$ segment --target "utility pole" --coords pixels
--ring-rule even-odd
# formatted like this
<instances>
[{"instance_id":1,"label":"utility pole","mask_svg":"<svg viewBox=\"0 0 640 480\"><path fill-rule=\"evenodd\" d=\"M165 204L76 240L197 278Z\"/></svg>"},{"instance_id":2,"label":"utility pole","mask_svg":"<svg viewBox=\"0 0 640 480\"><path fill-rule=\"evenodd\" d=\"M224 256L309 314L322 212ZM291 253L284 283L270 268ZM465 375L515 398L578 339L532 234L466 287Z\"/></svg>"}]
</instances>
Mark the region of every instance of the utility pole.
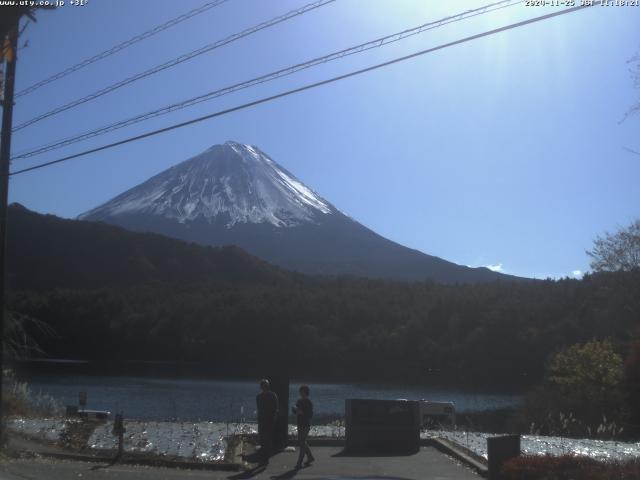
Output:
<instances>
[{"instance_id":1,"label":"utility pole","mask_svg":"<svg viewBox=\"0 0 640 480\"><path fill-rule=\"evenodd\" d=\"M6 239L8 204L8 196L12 119L14 100L14 90L16 70L19 20L19 15L8 28L7 41L1 48L8 47L3 56L6 60L6 70L3 101L2 127L0 141L0 375L2 375L2 367L4 352L4 331L6 308L5 288L6 274ZM2 406L3 395L1 377L0 379L0 421L3 415ZM4 42L4 37L0 41Z\"/></svg>"}]
</instances>

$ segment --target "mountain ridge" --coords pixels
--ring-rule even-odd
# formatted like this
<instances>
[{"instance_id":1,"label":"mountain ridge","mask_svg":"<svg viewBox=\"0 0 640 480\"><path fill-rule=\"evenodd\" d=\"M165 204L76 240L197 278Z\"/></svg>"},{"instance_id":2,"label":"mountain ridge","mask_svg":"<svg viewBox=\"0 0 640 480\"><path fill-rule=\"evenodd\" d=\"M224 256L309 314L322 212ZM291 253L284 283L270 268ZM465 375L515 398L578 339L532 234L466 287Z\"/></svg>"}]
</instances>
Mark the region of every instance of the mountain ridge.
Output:
<instances>
[{"instance_id":1,"label":"mountain ridge","mask_svg":"<svg viewBox=\"0 0 640 480\"><path fill-rule=\"evenodd\" d=\"M266 283L271 284L291 281L295 274L283 270L249 254L234 246L213 247L194 244L152 233L133 232L117 226L95 222L67 219L32 211L19 204L12 203L8 210L7 253L7 285L13 290L46 290L52 288L99 288L111 286L123 286L157 282L185 285L215 282L248 283Z\"/></svg>"},{"instance_id":2,"label":"mountain ridge","mask_svg":"<svg viewBox=\"0 0 640 480\"><path fill-rule=\"evenodd\" d=\"M347 274L366 277L410 281L431 280L446 283L472 283L499 280L522 280L521 278L494 272L484 267L476 268L462 266L399 244L381 236L343 213L257 147L229 141L221 145L214 145L200 154L173 166L78 217L85 220L106 222L136 231L148 231L205 245L235 245L258 257L287 269L309 274Z\"/></svg>"}]
</instances>

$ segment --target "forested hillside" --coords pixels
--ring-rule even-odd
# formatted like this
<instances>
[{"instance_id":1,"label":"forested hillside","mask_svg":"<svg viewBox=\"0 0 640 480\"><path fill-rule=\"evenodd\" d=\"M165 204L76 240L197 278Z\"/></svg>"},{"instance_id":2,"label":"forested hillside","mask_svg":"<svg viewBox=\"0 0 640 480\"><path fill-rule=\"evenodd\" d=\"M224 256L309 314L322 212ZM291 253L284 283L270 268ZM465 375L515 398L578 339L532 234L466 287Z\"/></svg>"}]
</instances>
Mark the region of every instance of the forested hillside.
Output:
<instances>
[{"instance_id":1,"label":"forested hillside","mask_svg":"<svg viewBox=\"0 0 640 480\"><path fill-rule=\"evenodd\" d=\"M624 357L640 325L640 271L604 272L576 280L525 282L500 282L472 285L442 285L429 282L409 283L341 277L309 277L279 270L234 248L219 249L196 246L154 235L136 234L109 226L39 215L11 209L9 265L13 288L9 296L11 314L42 321L53 331L27 327L47 356L112 362L116 360L156 360L200 363L209 375L259 375L265 371L285 367L291 375L332 379L446 382L461 385L510 388L539 382L549 356L567 346L595 339L611 339Z\"/></svg>"},{"instance_id":2,"label":"forested hillside","mask_svg":"<svg viewBox=\"0 0 640 480\"><path fill-rule=\"evenodd\" d=\"M12 204L9 209L9 219L7 255L8 285L13 289L89 288L130 285L153 282L167 282L183 284L222 280L226 281L255 283L287 281L295 276L289 272L284 271L248 254L237 247L206 247L149 233L134 233L121 228L99 223L64 219L51 215L44 215L33 212L17 204Z\"/></svg>"},{"instance_id":3,"label":"forested hillside","mask_svg":"<svg viewBox=\"0 0 640 480\"><path fill-rule=\"evenodd\" d=\"M11 309L48 323L56 333L53 337L33 332L45 352L54 357L107 360L117 352L117 359L205 362L212 374L259 374L261 370L286 364L292 375L313 375L326 378L404 380L419 382L433 380L508 387L539 381L548 355L563 347L592 339L611 338L622 350L637 331L640 306L640 272L598 274L581 280L548 281L532 284L493 284L470 286L444 286L427 283L408 284L343 278L318 280L307 284L257 285L213 284L187 287L167 284L115 287L92 290L61 290L14 293L11 297Z\"/></svg>"}]
</instances>

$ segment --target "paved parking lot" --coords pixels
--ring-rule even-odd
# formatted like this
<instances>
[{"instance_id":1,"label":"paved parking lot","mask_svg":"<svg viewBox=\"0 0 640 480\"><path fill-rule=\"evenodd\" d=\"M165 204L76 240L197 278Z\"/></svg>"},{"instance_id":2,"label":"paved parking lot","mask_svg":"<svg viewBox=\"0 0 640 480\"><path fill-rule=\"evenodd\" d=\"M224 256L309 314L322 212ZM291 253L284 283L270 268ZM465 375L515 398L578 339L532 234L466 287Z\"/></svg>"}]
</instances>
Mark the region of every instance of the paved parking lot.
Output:
<instances>
[{"instance_id":1,"label":"paved parking lot","mask_svg":"<svg viewBox=\"0 0 640 480\"><path fill-rule=\"evenodd\" d=\"M181 469L125 465L110 465L102 463L54 460L43 458L30 458L15 460L6 460L0 464L0 479L5 480L43 479L52 480L83 479L141 480L162 479L170 480L185 479L240 480L253 478L274 480L283 479L354 479L363 480L369 478L379 480L388 479L453 480L479 480L479 476L455 460L432 447L421 447L420 451L412 455L392 456L350 456L343 454L341 447L314 447L313 452L317 461L310 466L299 470L293 469L297 458L297 452L283 452L273 457L266 467L258 467L252 470L239 472L185 470Z\"/></svg>"}]
</instances>

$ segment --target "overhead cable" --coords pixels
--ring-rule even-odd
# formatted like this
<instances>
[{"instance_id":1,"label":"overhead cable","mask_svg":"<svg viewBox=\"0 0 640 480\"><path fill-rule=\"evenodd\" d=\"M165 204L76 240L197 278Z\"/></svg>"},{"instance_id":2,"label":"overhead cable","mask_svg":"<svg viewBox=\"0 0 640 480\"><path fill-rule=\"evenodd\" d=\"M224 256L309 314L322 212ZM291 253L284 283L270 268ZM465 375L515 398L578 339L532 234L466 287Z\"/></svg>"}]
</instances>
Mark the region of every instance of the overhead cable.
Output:
<instances>
[{"instance_id":1,"label":"overhead cable","mask_svg":"<svg viewBox=\"0 0 640 480\"><path fill-rule=\"evenodd\" d=\"M116 45L76 64L46 78L16 93L15 98L29 94L46 85L69 75L89 65L108 57L141 41L157 34L180 23L220 5L229 0L214 0L176 17L166 22Z\"/></svg>"},{"instance_id":2,"label":"overhead cable","mask_svg":"<svg viewBox=\"0 0 640 480\"><path fill-rule=\"evenodd\" d=\"M223 110L139 135L67 156L30 167L12 172L8 175L12 176L40 169L81 157L147 138L190 125L252 107L278 99L369 72L440 50L471 41L545 20L581 10L595 6L595 2L591 4L586 3L582 5L557 11L487 31L423 50L368 67L300 87Z\"/></svg>"},{"instance_id":3,"label":"overhead cable","mask_svg":"<svg viewBox=\"0 0 640 480\"><path fill-rule=\"evenodd\" d=\"M507 7L523 3L523 1L502 0L474 9L433 21L408 29L319 57L235 84L200 95L119 121L79 134L49 143L22 153L16 154L11 160L27 158L60 148L101 135L166 114L226 95L296 73L303 70L386 45L448 24L495 11Z\"/></svg>"},{"instance_id":4,"label":"overhead cable","mask_svg":"<svg viewBox=\"0 0 640 480\"><path fill-rule=\"evenodd\" d=\"M175 66L240 39L298 16L333 2L337 0L317 0L311 3L237 33L231 35L222 39L186 53L180 56L122 80L83 97L74 100L30 119L14 127L13 131L15 132L48 118L90 101L94 100L122 87Z\"/></svg>"}]
</instances>

